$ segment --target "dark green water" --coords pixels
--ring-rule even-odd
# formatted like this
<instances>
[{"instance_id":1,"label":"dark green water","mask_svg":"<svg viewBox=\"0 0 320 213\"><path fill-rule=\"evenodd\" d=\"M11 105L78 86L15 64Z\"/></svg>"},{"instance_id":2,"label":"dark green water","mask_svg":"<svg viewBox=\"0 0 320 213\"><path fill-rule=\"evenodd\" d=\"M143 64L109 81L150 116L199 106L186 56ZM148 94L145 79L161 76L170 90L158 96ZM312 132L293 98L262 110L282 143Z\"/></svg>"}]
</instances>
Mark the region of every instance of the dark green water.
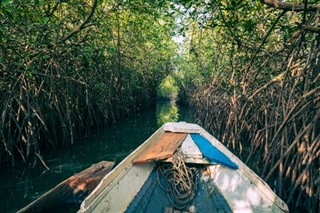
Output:
<instances>
[{"instance_id":1,"label":"dark green water","mask_svg":"<svg viewBox=\"0 0 320 213\"><path fill-rule=\"evenodd\" d=\"M185 108L179 107L173 103L163 102L158 104L155 109L132 116L105 129L100 129L95 131L88 137L67 148L56 149L50 152L42 154L45 161L50 170L48 172L43 168L31 168L20 165L14 168L6 168L0 170L0 179L1 183L0 188L0 212L15 212L23 207L68 177L102 160L113 161L118 163L135 149L142 143L157 129L165 122L176 121L183 121L194 122L191 110Z\"/></svg>"}]
</instances>

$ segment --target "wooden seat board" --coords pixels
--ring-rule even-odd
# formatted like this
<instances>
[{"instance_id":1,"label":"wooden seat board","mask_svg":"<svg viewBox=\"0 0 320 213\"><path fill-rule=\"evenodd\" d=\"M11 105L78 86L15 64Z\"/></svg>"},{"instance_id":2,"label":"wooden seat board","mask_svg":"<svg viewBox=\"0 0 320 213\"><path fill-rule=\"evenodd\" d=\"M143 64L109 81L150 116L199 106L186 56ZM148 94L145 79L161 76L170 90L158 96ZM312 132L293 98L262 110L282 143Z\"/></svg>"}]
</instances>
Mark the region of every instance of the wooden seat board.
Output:
<instances>
[{"instance_id":1,"label":"wooden seat board","mask_svg":"<svg viewBox=\"0 0 320 213\"><path fill-rule=\"evenodd\" d=\"M133 164L139 164L153 161L166 159L172 157L177 148L179 147L188 134L186 133L179 133L165 132L157 141L138 156L133 162Z\"/></svg>"}]
</instances>

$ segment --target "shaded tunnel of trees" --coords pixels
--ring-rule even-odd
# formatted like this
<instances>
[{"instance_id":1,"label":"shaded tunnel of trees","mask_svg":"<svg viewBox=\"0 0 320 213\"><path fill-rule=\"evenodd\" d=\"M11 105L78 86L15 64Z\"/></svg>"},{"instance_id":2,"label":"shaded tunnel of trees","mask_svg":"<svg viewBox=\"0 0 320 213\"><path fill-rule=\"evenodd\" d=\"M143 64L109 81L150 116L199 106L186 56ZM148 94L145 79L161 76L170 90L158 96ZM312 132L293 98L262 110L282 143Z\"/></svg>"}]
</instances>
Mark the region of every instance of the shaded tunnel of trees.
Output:
<instances>
[{"instance_id":1,"label":"shaded tunnel of trees","mask_svg":"<svg viewBox=\"0 0 320 213\"><path fill-rule=\"evenodd\" d=\"M170 26L161 26L158 20L161 18L170 24L173 20L167 18L151 5L125 4L121 1L96 1L40 1L9 3L1 5L1 50L0 54L1 80L1 123L0 127L1 145L1 161L15 162L16 151L25 162L33 161L40 157L40 148L61 146L70 143L72 144L83 129L86 134L91 126L101 126L106 122L115 121L132 111L144 108L150 103L150 99L155 98L157 85L172 69L171 59L176 47L169 34Z\"/></svg>"},{"instance_id":2,"label":"shaded tunnel of trees","mask_svg":"<svg viewBox=\"0 0 320 213\"><path fill-rule=\"evenodd\" d=\"M158 0L109 0L45 1L41 0L27 1L6 1L0 2L0 142L1 164L14 164L19 159L28 164L44 163L39 151L74 143L79 137L89 133L90 128L117 121L132 112L150 107L157 96L157 88L165 78L179 86L179 98L195 109L198 121L241 158L245 162L254 162L249 166L269 183L279 196L290 205L313 212L319 211L320 179L319 161L320 149L320 4L315 0L290 0L286 1L268 0L217 0L213 1L181 0L162 1Z\"/></svg>"}]
</instances>

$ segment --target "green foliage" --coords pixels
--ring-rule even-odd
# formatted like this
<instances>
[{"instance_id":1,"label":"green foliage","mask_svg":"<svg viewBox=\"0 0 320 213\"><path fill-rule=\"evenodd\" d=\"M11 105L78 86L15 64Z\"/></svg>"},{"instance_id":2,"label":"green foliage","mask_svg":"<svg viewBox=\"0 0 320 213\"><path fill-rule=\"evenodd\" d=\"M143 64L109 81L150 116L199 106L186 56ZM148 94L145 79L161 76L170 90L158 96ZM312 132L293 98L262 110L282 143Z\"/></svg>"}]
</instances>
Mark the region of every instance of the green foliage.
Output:
<instances>
[{"instance_id":1,"label":"green foliage","mask_svg":"<svg viewBox=\"0 0 320 213\"><path fill-rule=\"evenodd\" d=\"M242 150L244 146L249 144L249 154L258 153L261 157L257 167L264 169L258 173L270 180L276 175L280 184L276 187L279 193L291 203L299 188L297 205L303 203L309 206L310 211L315 210L315 195L319 188L313 181L316 177L318 165L313 158L318 152L315 141L319 139L319 26L319 15L312 8L318 1L304 1L310 5L296 13L293 1L280 1L290 9L283 10L271 9L258 0L222 0L218 1L176 0L169 1L153 0L108 1L88 0L75 1L37 0L33 1L1 1L0 6L0 140L1 160L14 164L17 154L26 164L41 161L40 150L45 146L54 147L72 143L81 132L88 132L91 127L117 120L131 111L145 107L157 96L166 97L179 95L193 104L199 113L198 118L224 142L235 150ZM168 110L158 109L159 123L176 120L178 113L176 107ZM171 38L180 36L184 40L177 44ZM301 196L302 192L308 194L308 198Z\"/></svg>"},{"instance_id":2,"label":"green foliage","mask_svg":"<svg viewBox=\"0 0 320 213\"><path fill-rule=\"evenodd\" d=\"M179 25L188 25L180 55L176 58L177 72L175 77L180 87L181 96L188 98L192 105L196 108L198 119L224 143L238 153L243 160L248 162L256 156L261 156L260 161L255 161L251 167L256 168L256 172L271 184L277 181L276 192L289 204L306 208L310 212L317 211L318 205L317 199L319 187L312 184L313 180L317 178L318 158L315 147L320 136L319 79L319 48L320 44L319 31L320 27L318 13L307 9L318 3L306 1L309 5L302 11L295 11L296 1L278 1L290 9L282 10L266 8L262 1L221 1L176 1L184 15L188 17Z\"/></svg>"},{"instance_id":3,"label":"green foliage","mask_svg":"<svg viewBox=\"0 0 320 213\"><path fill-rule=\"evenodd\" d=\"M2 2L0 8L0 99L1 118L0 125L1 155L1 159L14 165L17 153L24 162L33 164L41 159L39 154L42 147L54 147L74 143L81 132L87 133L92 126L97 126L120 119L131 111L148 106L156 96L157 85L172 71L172 59L175 54L176 46L170 36L174 20L166 15L161 9L168 6L161 1L98 1L94 0L74 1L39 1L10 1ZM162 26L161 21L168 24Z\"/></svg>"},{"instance_id":4,"label":"green foliage","mask_svg":"<svg viewBox=\"0 0 320 213\"><path fill-rule=\"evenodd\" d=\"M157 94L158 98L162 99L166 99L171 100L176 98L178 94L179 91L174 78L170 75L167 76L167 77L163 79L158 88Z\"/></svg>"}]
</instances>

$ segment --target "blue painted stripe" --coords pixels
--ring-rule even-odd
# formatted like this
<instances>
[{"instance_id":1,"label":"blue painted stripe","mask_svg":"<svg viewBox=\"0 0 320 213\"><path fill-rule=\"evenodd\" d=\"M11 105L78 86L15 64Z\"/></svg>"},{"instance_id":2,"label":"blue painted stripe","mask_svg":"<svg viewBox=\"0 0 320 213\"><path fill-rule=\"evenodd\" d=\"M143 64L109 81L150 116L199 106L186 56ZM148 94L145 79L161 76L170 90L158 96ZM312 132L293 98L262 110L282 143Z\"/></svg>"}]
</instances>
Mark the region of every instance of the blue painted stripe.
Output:
<instances>
[{"instance_id":1,"label":"blue painted stripe","mask_svg":"<svg viewBox=\"0 0 320 213\"><path fill-rule=\"evenodd\" d=\"M237 164L236 164L232 161L223 153L215 147L206 139L202 136L199 134L194 133L190 134L193 140L198 147L201 151L204 156L205 157L211 162L215 162L231 168L236 170L238 168Z\"/></svg>"}]
</instances>

